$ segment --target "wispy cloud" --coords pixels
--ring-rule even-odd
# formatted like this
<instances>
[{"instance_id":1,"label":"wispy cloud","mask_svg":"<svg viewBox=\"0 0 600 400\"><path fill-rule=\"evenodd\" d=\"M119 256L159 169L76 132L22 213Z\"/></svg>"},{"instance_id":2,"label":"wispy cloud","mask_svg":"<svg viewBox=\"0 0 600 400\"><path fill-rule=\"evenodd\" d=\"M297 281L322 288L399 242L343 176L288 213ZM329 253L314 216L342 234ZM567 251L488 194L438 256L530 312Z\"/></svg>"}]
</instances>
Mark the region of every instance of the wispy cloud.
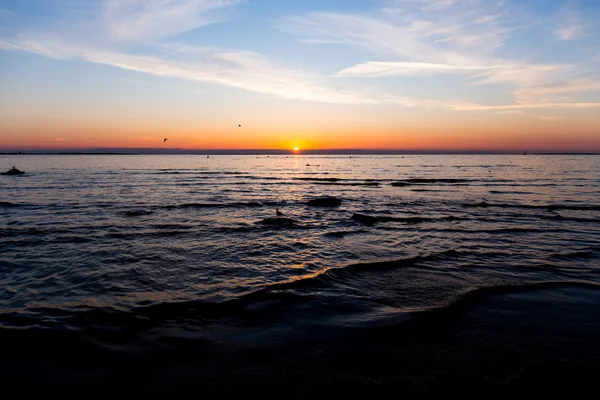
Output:
<instances>
[{"instance_id":1,"label":"wispy cloud","mask_svg":"<svg viewBox=\"0 0 600 400\"><path fill-rule=\"evenodd\" d=\"M462 65L479 64L482 56L489 56L491 51L502 45L507 38L510 31L505 25L506 14L501 1L457 0L398 0L388 2L388 6L379 13L363 14L352 14L329 12L314 12L285 19L280 25L280 29L296 34L303 40L313 43L325 42L330 43L334 42L361 46L373 52L405 58L409 61Z\"/></svg>"},{"instance_id":2,"label":"wispy cloud","mask_svg":"<svg viewBox=\"0 0 600 400\"><path fill-rule=\"evenodd\" d=\"M86 61L159 76L170 77L219 84L283 98L328 103L353 104L369 104L378 103L376 99L347 91L331 89L324 84L318 75L283 65L276 65L260 54L247 51L240 51L172 44L162 44L155 55L136 55L54 41L29 38L22 38L16 41L0 41L0 48L26 51L60 59L78 59Z\"/></svg>"},{"instance_id":3,"label":"wispy cloud","mask_svg":"<svg viewBox=\"0 0 600 400\"><path fill-rule=\"evenodd\" d=\"M411 107L428 108L452 111L472 112L495 111L505 114L509 114L522 115L524 111L529 110L556 109L587 109L600 108L600 102L589 102L585 103L579 102L549 103L527 104L516 104L518 103L499 105L485 105L457 100L427 100L401 97L387 96L384 101L391 103L401 105L405 107Z\"/></svg>"},{"instance_id":4,"label":"wispy cloud","mask_svg":"<svg viewBox=\"0 0 600 400\"><path fill-rule=\"evenodd\" d=\"M562 28L557 29L556 33L559 38L563 40L573 40L585 36L586 32L585 26L581 24L576 23L571 25L560 27Z\"/></svg>"},{"instance_id":5,"label":"wispy cloud","mask_svg":"<svg viewBox=\"0 0 600 400\"><path fill-rule=\"evenodd\" d=\"M182 33L217 21L215 11L222 10L241 1L235 0L105 0L101 9L101 17L87 21L89 28L87 34L75 35L67 28L47 33L22 33L10 39L0 39L0 49L24 51L39 54L51 58L69 60L81 60L154 75L218 84L281 98L340 104L370 104L378 102L375 98L359 95L349 90L335 89L327 85L323 76L269 60L267 57L255 52L176 44L164 40ZM74 28L83 26L82 21L73 22Z\"/></svg>"},{"instance_id":6,"label":"wispy cloud","mask_svg":"<svg viewBox=\"0 0 600 400\"><path fill-rule=\"evenodd\" d=\"M342 77L373 77L396 76L426 76L446 74L472 74L479 71L492 68L494 67L468 66L429 63L421 62L381 62L371 61L344 69L335 75Z\"/></svg>"},{"instance_id":7,"label":"wispy cloud","mask_svg":"<svg viewBox=\"0 0 600 400\"><path fill-rule=\"evenodd\" d=\"M431 11L444 9L456 4L460 0L406 0L400 1L396 0L396 4L404 2L407 3L413 3L418 5L421 10L427 11Z\"/></svg>"},{"instance_id":8,"label":"wispy cloud","mask_svg":"<svg viewBox=\"0 0 600 400\"><path fill-rule=\"evenodd\" d=\"M600 102L566 102L564 103L546 103L499 105L489 105L469 104L465 104L456 108L457 111L475 111L498 110L515 110L548 109L568 109L566 108L583 109L600 108Z\"/></svg>"},{"instance_id":9,"label":"wispy cloud","mask_svg":"<svg viewBox=\"0 0 600 400\"><path fill-rule=\"evenodd\" d=\"M578 71L573 65L553 64L504 64L481 66L463 66L414 62L367 62L341 70L334 76L343 77L362 77L371 78L395 76L425 77L436 75L463 75L472 85L501 84L509 84L512 88L512 95L516 102L523 103L535 103L544 102L553 103L566 100L560 96L569 93L582 93L600 90L600 79L590 78L577 78Z\"/></svg>"},{"instance_id":10,"label":"wispy cloud","mask_svg":"<svg viewBox=\"0 0 600 400\"><path fill-rule=\"evenodd\" d=\"M286 18L278 26L294 34L306 44L333 43L361 48L365 58L330 76L304 70L252 51L182 44L180 34L224 20L242 0L102 0L99 4L81 0L68 0L76 10L56 29L25 30L10 37L0 38L0 49L26 51L57 59L78 60L149 74L228 86L275 97L336 104L365 104L390 103L408 107L433 108L458 111L477 111L494 110L505 113L521 113L528 109L547 108L594 108L598 105L585 96L580 104L567 96L600 90L600 75L597 68L584 68L569 62L542 63L520 58L513 52L504 51L508 39L519 27L506 0L386 0L386 8L367 13L311 12ZM513 96L508 104L484 105L462 100L418 99L387 88L360 90L361 81L352 78L427 77L453 75L464 80L464 86L495 85ZM585 34L584 25L576 14L566 14L556 34L562 39L572 39Z\"/></svg>"},{"instance_id":11,"label":"wispy cloud","mask_svg":"<svg viewBox=\"0 0 600 400\"><path fill-rule=\"evenodd\" d=\"M563 120L566 118L563 116L540 116L539 118L544 121L550 122L554 122Z\"/></svg>"},{"instance_id":12,"label":"wispy cloud","mask_svg":"<svg viewBox=\"0 0 600 400\"><path fill-rule=\"evenodd\" d=\"M181 33L214 23L223 19L223 15L219 13L241 1L239 0L106 0L103 9L103 16L108 32L111 38L122 41L149 42L159 39L175 36Z\"/></svg>"},{"instance_id":13,"label":"wispy cloud","mask_svg":"<svg viewBox=\"0 0 600 400\"><path fill-rule=\"evenodd\" d=\"M380 16L333 13L311 13L288 19L282 28L299 36L300 40L310 43L341 43L361 47L378 54L379 61L366 61L343 69L334 76L341 77L368 77L372 78L398 76L426 77L437 75L464 75L466 85L506 85L517 103L544 103L559 104L571 102L563 94L586 92L597 89L600 84L600 78L590 69L586 71L576 65L567 63L540 63L508 57L501 51L512 32L521 27L511 15L511 10L506 1L458 0L393 0ZM579 33L572 24L564 35L571 36ZM380 59L387 56L386 62Z\"/></svg>"},{"instance_id":14,"label":"wispy cloud","mask_svg":"<svg viewBox=\"0 0 600 400\"><path fill-rule=\"evenodd\" d=\"M583 21L577 9L572 4L559 13L560 24L559 25L555 32L557 37L561 40L567 41L581 38L587 35L588 26Z\"/></svg>"}]
</instances>

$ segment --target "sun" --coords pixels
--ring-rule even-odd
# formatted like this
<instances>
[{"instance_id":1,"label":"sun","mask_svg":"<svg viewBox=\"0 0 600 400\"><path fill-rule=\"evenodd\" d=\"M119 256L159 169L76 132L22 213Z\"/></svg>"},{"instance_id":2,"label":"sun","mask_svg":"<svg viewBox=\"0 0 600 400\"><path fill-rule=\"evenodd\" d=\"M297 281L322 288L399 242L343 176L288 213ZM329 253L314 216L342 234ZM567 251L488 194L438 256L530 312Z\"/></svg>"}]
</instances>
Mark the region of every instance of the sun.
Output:
<instances>
[{"instance_id":1,"label":"sun","mask_svg":"<svg viewBox=\"0 0 600 400\"><path fill-rule=\"evenodd\" d=\"M297 146L292 149L296 152L300 151L299 150L299 146L298 148Z\"/></svg>"}]
</instances>

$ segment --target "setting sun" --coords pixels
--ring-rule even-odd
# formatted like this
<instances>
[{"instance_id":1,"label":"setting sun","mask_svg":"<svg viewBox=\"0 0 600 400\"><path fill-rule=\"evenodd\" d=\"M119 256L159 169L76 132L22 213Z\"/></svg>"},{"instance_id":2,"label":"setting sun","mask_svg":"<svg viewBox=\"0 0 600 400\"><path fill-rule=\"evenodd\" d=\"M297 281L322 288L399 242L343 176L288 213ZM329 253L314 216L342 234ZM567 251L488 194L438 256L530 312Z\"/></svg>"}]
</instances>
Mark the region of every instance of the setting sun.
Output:
<instances>
[{"instance_id":1,"label":"setting sun","mask_svg":"<svg viewBox=\"0 0 600 400\"><path fill-rule=\"evenodd\" d=\"M299 151L299 148L298 147L294 147L293 149L295 152Z\"/></svg>"}]
</instances>

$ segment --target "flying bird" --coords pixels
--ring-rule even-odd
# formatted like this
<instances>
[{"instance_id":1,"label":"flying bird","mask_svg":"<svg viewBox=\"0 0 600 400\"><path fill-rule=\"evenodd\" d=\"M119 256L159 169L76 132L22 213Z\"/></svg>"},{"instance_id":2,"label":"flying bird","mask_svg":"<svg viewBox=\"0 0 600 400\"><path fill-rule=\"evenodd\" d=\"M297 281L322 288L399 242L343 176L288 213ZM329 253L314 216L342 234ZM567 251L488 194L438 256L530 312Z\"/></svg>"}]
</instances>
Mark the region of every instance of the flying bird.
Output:
<instances>
[{"instance_id":1,"label":"flying bird","mask_svg":"<svg viewBox=\"0 0 600 400\"><path fill-rule=\"evenodd\" d=\"M239 124L238 127L241 127L241 124Z\"/></svg>"},{"instance_id":2,"label":"flying bird","mask_svg":"<svg viewBox=\"0 0 600 400\"><path fill-rule=\"evenodd\" d=\"M163 141L163 143L167 141L168 139L166 137Z\"/></svg>"}]
</instances>

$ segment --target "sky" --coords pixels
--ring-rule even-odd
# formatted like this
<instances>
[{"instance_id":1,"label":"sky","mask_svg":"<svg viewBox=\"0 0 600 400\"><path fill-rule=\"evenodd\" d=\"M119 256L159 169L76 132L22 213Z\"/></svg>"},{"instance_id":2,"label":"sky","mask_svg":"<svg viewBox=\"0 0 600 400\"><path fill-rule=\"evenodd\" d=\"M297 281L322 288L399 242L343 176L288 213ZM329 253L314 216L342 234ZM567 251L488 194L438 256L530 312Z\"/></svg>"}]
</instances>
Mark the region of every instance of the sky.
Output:
<instances>
[{"instance_id":1,"label":"sky","mask_svg":"<svg viewBox=\"0 0 600 400\"><path fill-rule=\"evenodd\" d=\"M111 148L260 149L382 149L415 150L568 151L600 152L600 0L26 0L0 0L0 150Z\"/></svg>"}]
</instances>

